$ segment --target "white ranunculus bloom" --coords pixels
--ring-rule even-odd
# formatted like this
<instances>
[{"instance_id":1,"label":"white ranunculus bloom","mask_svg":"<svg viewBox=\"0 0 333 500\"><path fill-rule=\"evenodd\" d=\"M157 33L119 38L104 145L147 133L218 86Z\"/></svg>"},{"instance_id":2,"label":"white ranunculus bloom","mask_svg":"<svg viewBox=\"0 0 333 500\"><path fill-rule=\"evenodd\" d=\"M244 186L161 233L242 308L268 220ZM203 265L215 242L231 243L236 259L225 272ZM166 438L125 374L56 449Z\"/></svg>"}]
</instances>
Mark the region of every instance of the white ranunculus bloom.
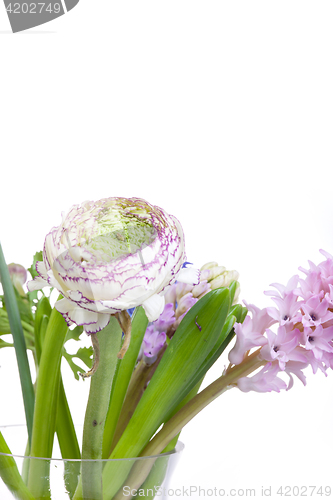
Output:
<instances>
[{"instance_id":1,"label":"white ranunculus bloom","mask_svg":"<svg viewBox=\"0 0 333 500\"><path fill-rule=\"evenodd\" d=\"M199 283L200 271L193 268L181 268L186 260L183 229L175 217L139 198L118 198L102 199L96 202L89 201L73 206L67 214L62 216L62 223L47 234L43 250L43 261L37 263L36 268L39 276L27 284L30 291L49 286L54 287L65 297L56 302L56 308L63 316L69 325L73 324L82 325L87 333L97 332L107 325L111 315L142 304L150 321L156 320L164 309L164 294L169 285L177 280L192 284Z\"/></svg>"}]
</instances>

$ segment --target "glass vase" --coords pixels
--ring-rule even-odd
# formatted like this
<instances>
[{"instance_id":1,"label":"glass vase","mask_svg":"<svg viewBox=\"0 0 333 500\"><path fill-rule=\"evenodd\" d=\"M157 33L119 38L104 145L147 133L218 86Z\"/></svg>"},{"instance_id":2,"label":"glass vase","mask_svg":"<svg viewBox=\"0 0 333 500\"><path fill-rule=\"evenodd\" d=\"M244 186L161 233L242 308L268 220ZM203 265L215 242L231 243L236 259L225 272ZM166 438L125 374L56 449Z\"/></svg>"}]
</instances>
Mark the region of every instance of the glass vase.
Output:
<instances>
[{"instance_id":1,"label":"glass vase","mask_svg":"<svg viewBox=\"0 0 333 500\"><path fill-rule=\"evenodd\" d=\"M169 480L184 447L183 443L179 442L173 451L155 456L108 460L69 460L58 458L40 458L25 456L28 436L25 425L0 426L0 430L12 453L11 455L0 453L0 500L115 500L137 498L150 498L167 499ZM100 490L96 493L95 487L91 486L89 481L85 481L85 475L91 477L100 477L97 482L100 486ZM41 472L37 477L35 472L33 482L28 472L32 468ZM57 457L61 456L56 438L53 455ZM103 474L104 469L118 472L113 475L107 475ZM77 426L76 430L79 439L82 433L82 426ZM18 479L18 471L23 480Z\"/></svg>"}]
</instances>

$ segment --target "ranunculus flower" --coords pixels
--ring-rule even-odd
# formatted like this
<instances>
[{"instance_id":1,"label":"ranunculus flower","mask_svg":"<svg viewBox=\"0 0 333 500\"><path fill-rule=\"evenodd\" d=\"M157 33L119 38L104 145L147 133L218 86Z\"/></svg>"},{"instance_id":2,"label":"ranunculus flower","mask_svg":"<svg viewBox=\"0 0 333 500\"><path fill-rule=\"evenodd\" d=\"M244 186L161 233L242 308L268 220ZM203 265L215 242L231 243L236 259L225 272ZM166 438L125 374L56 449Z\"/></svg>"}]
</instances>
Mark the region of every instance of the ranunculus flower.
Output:
<instances>
[{"instance_id":1,"label":"ranunculus flower","mask_svg":"<svg viewBox=\"0 0 333 500\"><path fill-rule=\"evenodd\" d=\"M55 306L69 324L83 325L87 333L97 332L107 325L111 315L142 304L150 321L156 320L162 312L165 304L164 295L169 285L174 283L176 279L193 285L199 283L200 270L181 267L186 260L183 229L175 217L139 198L117 198L108 198L95 202L88 201L72 207L67 214L62 216L62 222L58 227L54 227L46 237L43 250L43 261L35 264L39 276L28 283L29 290L41 289L45 286L53 286L65 297L57 302Z\"/></svg>"}]
</instances>

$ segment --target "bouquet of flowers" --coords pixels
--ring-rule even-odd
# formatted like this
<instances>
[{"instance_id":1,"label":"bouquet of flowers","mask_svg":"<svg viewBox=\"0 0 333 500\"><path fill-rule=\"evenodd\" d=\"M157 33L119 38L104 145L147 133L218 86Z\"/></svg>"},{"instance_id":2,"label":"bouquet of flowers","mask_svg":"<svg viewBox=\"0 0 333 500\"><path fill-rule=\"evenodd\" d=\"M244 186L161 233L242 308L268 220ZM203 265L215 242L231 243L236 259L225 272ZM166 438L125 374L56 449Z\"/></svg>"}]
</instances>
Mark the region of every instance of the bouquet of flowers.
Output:
<instances>
[{"instance_id":1,"label":"bouquet of flowers","mask_svg":"<svg viewBox=\"0 0 333 500\"><path fill-rule=\"evenodd\" d=\"M63 459L73 460L74 466L68 467L63 479L67 497L72 500L107 500L131 497L130 493L141 488L142 496L154 497L165 476L166 462L157 460L175 448L182 428L206 406L227 390L236 387L242 391L269 392L292 388L294 375L305 384L304 369L310 365L314 373L333 367L333 256L321 250L325 260L317 266L311 262L309 269L301 269L305 277L293 276L286 285L273 284L275 291L266 292L273 300L275 306L260 309L253 304L237 304L239 293L238 274L210 261L198 270L186 260L183 228L175 217L139 198L109 198L74 206L67 214L62 214L62 223L47 234L42 252L37 252L29 269L32 279L27 284L28 292L23 289L28 272L17 263L7 266L0 246L0 274L3 290L0 307L0 348L15 348L22 389L28 435L25 456L39 458L25 464L20 472L4 436L0 432L0 477L15 499L30 500L52 499L49 469L56 434ZM68 362L76 378L91 379L80 450L67 399L61 368L62 358ZM229 363L219 378L200 391L206 373L230 344ZM65 348L68 340L79 340L83 334L90 336L92 347L82 347L73 355ZM32 351L37 375L33 383L26 350ZM60 293L52 308L45 286ZM137 457L153 457L144 461L123 460ZM78 358L86 367L78 366L72 359ZM12 333L13 342L3 340Z\"/></svg>"}]
</instances>

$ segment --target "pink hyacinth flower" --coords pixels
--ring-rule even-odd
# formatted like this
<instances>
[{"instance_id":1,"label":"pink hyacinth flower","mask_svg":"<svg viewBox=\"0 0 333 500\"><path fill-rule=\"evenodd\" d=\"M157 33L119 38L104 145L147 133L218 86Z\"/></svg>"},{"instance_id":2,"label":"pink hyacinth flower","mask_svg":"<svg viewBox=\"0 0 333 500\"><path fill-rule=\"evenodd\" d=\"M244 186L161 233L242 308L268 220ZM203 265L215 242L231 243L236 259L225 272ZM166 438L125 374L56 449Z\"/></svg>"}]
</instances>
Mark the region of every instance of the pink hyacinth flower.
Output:
<instances>
[{"instance_id":1,"label":"pink hyacinth flower","mask_svg":"<svg viewBox=\"0 0 333 500\"><path fill-rule=\"evenodd\" d=\"M332 353L333 351L332 343L333 337L333 327L324 328L320 325L313 331L311 328L307 327L304 328L303 337L303 342L305 345L305 349L312 351L316 359L321 360L323 356L323 351L325 352Z\"/></svg>"},{"instance_id":2,"label":"pink hyacinth flower","mask_svg":"<svg viewBox=\"0 0 333 500\"><path fill-rule=\"evenodd\" d=\"M302 305L302 309L304 313L302 317L302 322L305 327L317 326L333 319L333 313L328 310L330 305L329 301L324 298L321 301L321 296L315 295L311 297L306 301Z\"/></svg>"},{"instance_id":3,"label":"pink hyacinth flower","mask_svg":"<svg viewBox=\"0 0 333 500\"><path fill-rule=\"evenodd\" d=\"M292 323L289 327L283 326L279 326L277 334L268 329L266 331L268 342L266 346L261 349L259 358L268 361L277 361L281 370L285 369L286 364L289 360L307 362L306 357L295 348L299 345L300 337L300 333L298 329L292 330Z\"/></svg>"},{"instance_id":4,"label":"pink hyacinth flower","mask_svg":"<svg viewBox=\"0 0 333 500\"><path fill-rule=\"evenodd\" d=\"M270 290L268 291L264 291L264 294L268 296L276 297L280 297L284 298L287 294L294 291L297 287L299 279L299 275L293 275L289 280L286 286L278 283L273 283L269 285L272 286L278 290L278 292Z\"/></svg>"},{"instance_id":5,"label":"pink hyacinth flower","mask_svg":"<svg viewBox=\"0 0 333 500\"><path fill-rule=\"evenodd\" d=\"M292 291L287 293L286 293L284 297L272 297L272 299L277 305L279 309L272 307L268 307L267 310L268 314L282 325L291 321L294 323L301 321L302 316L299 310L302 303L301 301L298 301L298 296Z\"/></svg>"},{"instance_id":6,"label":"pink hyacinth flower","mask_svg":"<svg viewBox=\"0 0 333 500\"><path fill-rule=\"evenodd\" d=\"M259 347L265 345L267 341L263 334L268 327L277 322L268 314L266 309L260 309L252 304L248 304L244 301L247 308L252 314L252 319L248 315L242 324L236 323L234 327L236 334L236 343L229 353L229 362L236 365L241 363L243 360L247 351L254 347Z\"/></svg>"},{"instance_id":7,"label":"pink hyacinth flower","mask_svg":"<svg viewBox=\"0 0 333 500\"><path fill-rule=\"evenodd\" d=\"M243 392L255 391L261 393L274 391L276 392L280 392L280 390L288 388L285 382L276 375L280 370L278 363L267 363L258 373L251 377L243 377L239 379L237 383L237 387Z\"/></svg>"}]
</instances>

